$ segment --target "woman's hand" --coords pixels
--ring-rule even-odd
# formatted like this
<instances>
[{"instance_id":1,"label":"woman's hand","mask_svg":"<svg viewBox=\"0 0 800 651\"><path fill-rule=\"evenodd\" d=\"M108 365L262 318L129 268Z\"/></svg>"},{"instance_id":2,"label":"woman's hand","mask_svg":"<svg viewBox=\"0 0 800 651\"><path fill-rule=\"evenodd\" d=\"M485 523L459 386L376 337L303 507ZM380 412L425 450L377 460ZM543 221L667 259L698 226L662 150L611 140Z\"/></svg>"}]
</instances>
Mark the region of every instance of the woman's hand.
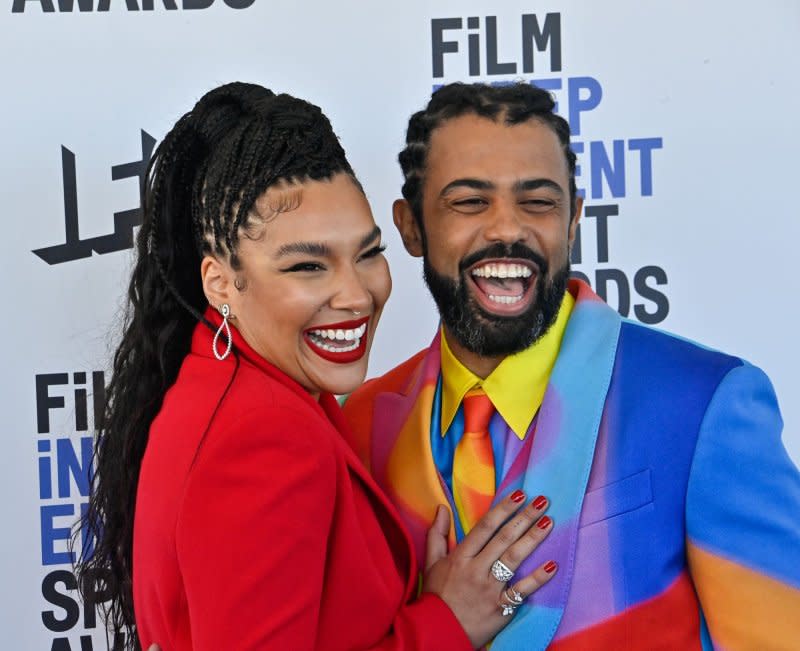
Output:
<instances>
[{"instance_id":1,"label":"woman's hand","mask_svg":"<svg viewBox=\"0 0 800 651\"><path fill-rule=\"evenodd\" d=\"M552 520L543 514L549 502L541 495L520 510L526 496L520 491L515 491L487 513L451 553L447 554L447 537L450 525L448 508L440 505L428 534L426 568L422 591L435 593L443 599L451 609L476 648L480 648L492 639L512 619L502 613L510 614L527 597L552 578L557 568L555 561L548 561L530 574L518 579L511 585L501 580L503 568L495 565L496 560L513 573L552 530ZM493 564L500 578L493 575Z\"/></svg>"}]
</instances>

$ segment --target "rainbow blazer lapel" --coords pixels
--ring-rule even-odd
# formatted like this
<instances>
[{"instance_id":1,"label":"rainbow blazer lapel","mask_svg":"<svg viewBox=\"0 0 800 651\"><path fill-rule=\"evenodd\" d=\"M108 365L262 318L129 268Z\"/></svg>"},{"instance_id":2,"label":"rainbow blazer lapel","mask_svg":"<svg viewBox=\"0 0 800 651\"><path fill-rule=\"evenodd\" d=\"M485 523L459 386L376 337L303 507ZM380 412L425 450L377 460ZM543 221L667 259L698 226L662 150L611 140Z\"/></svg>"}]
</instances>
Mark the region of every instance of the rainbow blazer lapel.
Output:
<instances>
[{"instance_id":1,"label":"rainbow blazer lapel","mask_svg":"<svg viewBox=\"0 0 800 651\"><path fill-rule=\"evenodd\" d=\"M551 581L532 596L519 610L510 625L499 634L492 646L492 651L532 651L546 648L559 625L572 581L580 512L593 459L595 445L614 365L622 318L583 283L571 281L570 288L577 291L576 300L539 414L534 438L523 481L523 488L528 496L545 495L552 501L548 511L556 524L549 537L533 555L523 563L518 573L523 575L549 559L556 559L560 570Z\"/></svg>"},{"instance_id":2,"label":"rainbow blazer lapel","mask_svg":"<svg viewBox=\"0 0 800 651\"><path fill-rule=\"evenodd\" d=\"M411 375L405 388L399 392L380 393L375 397L371 436L370 463L373 475L400 511L413 539L418 561L422 568L425 558L425 539L438 504L449 504L434 464L430 441L431 410L440 370L440 335L437 334L424 357ZM456 539L451 526L451 544Z\"/></svg>"}]
</instances>

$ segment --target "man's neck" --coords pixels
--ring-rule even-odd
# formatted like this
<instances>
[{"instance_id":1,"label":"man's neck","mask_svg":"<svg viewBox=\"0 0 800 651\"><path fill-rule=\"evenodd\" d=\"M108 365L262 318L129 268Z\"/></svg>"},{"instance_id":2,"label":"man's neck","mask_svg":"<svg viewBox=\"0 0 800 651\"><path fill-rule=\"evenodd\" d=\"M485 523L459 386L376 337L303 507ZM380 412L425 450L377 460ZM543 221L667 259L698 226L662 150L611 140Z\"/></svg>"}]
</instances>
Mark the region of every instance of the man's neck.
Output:
<instances>
[{"instance_id":1,"label":"man's neck","mask_svg":"<svg viewBox=\"0 0 800 651\"><path fill-rule=\"evenodd\" d=\"M493 356L485 356L470 351L461 345L461 344L451 331L444 325L445 335L447 339L447 343L456 359L475 375L483 379L489 376L505 358L505 355Z\"/></svg>"}]
</instances>

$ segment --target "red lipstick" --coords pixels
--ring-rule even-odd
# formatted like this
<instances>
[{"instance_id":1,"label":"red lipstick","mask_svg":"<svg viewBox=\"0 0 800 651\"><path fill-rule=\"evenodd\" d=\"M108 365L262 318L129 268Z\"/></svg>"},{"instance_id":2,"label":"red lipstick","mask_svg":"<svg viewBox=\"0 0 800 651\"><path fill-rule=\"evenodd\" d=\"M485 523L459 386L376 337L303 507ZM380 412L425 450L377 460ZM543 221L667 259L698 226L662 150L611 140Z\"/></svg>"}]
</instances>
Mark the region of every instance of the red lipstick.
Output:
<instances>
[{"instance_id":1,"label":"red lipstick","mask_svg":"<svg viewBox=\"0 0 800 651\"><path fill-rule=\"evenodd\" d=\"M363 317L356 320L352 320L330 324L323 324L307 329L303 332L305 341L311 350L324 359L331 362L345 364L354 362L363 357L366 352L369 330L368 325L369 317ZM358 340L358 344L354 349L341 352L324 348L320 345L325 340L318 335L313 335L314 331L331 330L354 330L366 325L363 335ZM346 343L351 345L356 342L352 340ZM342 340L336 340L343 343Z\"/></svg>"}]
</instances>

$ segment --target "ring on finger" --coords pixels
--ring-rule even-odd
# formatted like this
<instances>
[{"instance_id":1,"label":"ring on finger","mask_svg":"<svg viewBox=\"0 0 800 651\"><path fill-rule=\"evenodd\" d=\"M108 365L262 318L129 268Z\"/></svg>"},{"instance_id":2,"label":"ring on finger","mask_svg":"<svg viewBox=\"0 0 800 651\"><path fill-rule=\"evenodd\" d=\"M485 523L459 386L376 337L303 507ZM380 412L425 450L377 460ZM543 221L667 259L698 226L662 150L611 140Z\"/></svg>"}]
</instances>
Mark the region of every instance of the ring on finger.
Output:
<instances>
[{"instance_id":1,"label":"ring on finger","mask_svg":"<svg viewBox=\"0 0 800 651\"><path fill-rule=\"evenodd\" d=\"M521 605L524 601L524 596L519 592L510 584L506 589L503 594L506 600L511 604L515 606Z\"/></svg>"},{"instance_id":2,"label":"ring on finger","mask_svg":"<svg viewBox=\"0 0 800 651\"><path fill-rule=\"evenodd\" d=\"M499 604L501 608L501 615L504 617L508 616L513 615L517 607L513 605L504 603L503 604Z\"/></svg>"},{"instance_id":3,"label":"ring on finger","mask_svg":"<svg viewBox=\"0 0 800 651\"><path fill-rule=\"evenodd\" d=\"M499 605L501 609L501 613L503 617L513 615L516 610L521 604L523 600L522 596L512 588L508 588L502 592L502 599Z\"/></svg>"},{"instance_id":4,"label":"ring on finger","mask_svg":"<svg viewBox=\"0 0 800 651\"><path fill-rule=\"evenodd\" d=\"M497 559L491 566L491 573L495 579L503 583L508 581L514 576L514 572L504 564L501 560Z\"/></svg>"}]
</instances>

